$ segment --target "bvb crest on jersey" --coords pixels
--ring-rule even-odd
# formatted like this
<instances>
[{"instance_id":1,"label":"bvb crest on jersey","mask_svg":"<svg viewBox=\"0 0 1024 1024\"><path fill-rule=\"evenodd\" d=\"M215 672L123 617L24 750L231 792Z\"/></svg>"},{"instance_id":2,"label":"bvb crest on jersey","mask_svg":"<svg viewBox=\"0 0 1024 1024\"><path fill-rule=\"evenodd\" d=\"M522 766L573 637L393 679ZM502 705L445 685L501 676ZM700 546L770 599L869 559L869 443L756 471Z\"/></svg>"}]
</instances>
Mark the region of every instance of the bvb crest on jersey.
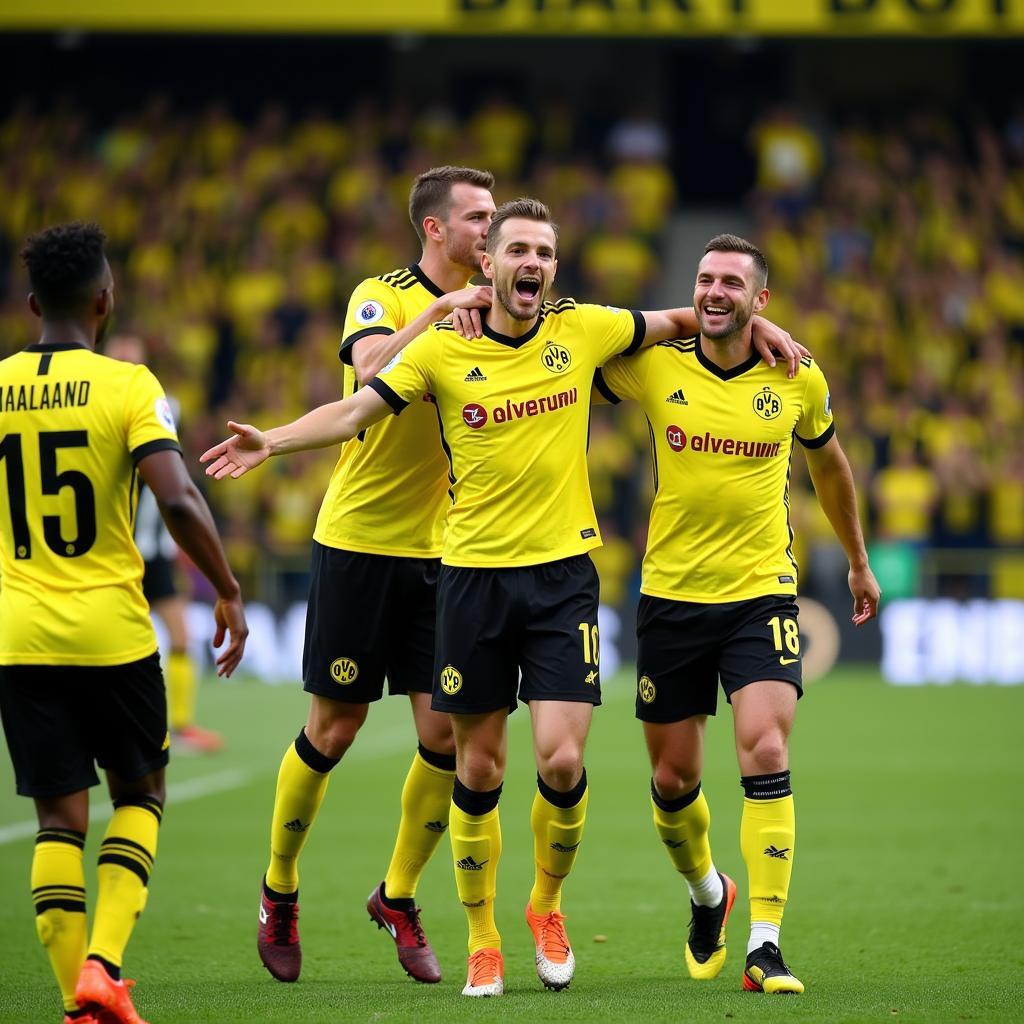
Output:
<instances>
[{"instance_id":1,"label":"bvb crest on jersey","mask_svg":"<svg viewBox=\"0 0 1024 1024\"><path fill-rule=\"evenodd\" d=\"M544 346L541 356L542 362L547 369L554 373L563 373L571 364L571 354L565 346L551 342Z\"/></svg>"},{"instance_id":2,"label":"bvb crest on jersey","mask_svg":"<svg viewBox=\"0 0 1024 1024\"><path fill-rule=\"evenodd\" d=\"M755 394L753 401L753 409L758 416L766 420L771 420L777 417L782 409L782 402L780 397L767 386Z\"/></svg>"},{"instance_id":3,"label":"bvb crest on jersey","mask_svg":"<svg viewBox=\"0 0 1024 1024\"><path fill-rule=\"evenodd\" d=\"M352 659L345 657L334 659L330 666L330 672L332 679L341 685L347 685L355 681L359 672L357 663Z\"/></svg>"},{"instance_id":4,"label":"bvb crest on jersey","mask_svg":"<svg viewBox=\"0 0 1024 1024\"><path fill-rule=\"evenodd\" d=\"M461 674L453 665L447 665L440 673L441 687L444 692L449 695L454 695L461 689L463 681Z\"/></svg>"}]
</instances>

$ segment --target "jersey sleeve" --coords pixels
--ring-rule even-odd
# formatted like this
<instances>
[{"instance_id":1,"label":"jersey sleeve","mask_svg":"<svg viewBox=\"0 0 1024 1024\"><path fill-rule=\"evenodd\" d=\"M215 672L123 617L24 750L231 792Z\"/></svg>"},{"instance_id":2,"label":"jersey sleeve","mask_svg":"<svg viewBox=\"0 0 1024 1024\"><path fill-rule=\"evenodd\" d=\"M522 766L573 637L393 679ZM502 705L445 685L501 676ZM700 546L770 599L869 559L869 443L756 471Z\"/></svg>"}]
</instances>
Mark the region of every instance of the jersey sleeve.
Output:
<instances>
[{"instance_id":1,"label":"jersey sleeve","mask_svg":"<svg viewBox=\"0 0 1024 1024\"><path fill-rule=\"evenodd\" d=\"M835 431L827 382L816 362L812 362L807 369L808 379L804 394L803 405L795 430L796 438L805 448L820 448L831 439Z\"/></svg>"},{"instance_id":2,"label":"jersey sleeve","mask_svg":"<svg viewBox=\"0 0 1024 1024\"><path fill-rule=\"evenodd\" d=\"M132 458L136 463L149 454L163 450L181 451L174 419L170 404L159 382L149 369L140 365L132 368L126 399L126 426L127 446Z\"/></svg>"},{"instance_id":3,"label":"jersey sleeve","mask_svg":"<svg viewBox=\"0 0 1024 1024\"><path fill-rule=\"evenodd\" d=\"M341 346L339 356L345 364L352 365L352 347L357 340L372 335L391 335L405 326L401 305L393 288L376 278L369 278L360 283L351 295L345 317Z\"/></svg>"},{"instance_id":4,"label":"jersey sleeve","mask_svg":"<svg viewBox=\"0 0 1024 1024\"><path fill-rule=\"evenodd\" d=\"M616 404L625 399L638 399L642 398L651 358L652 349L646 349L634 358L617 357L609 361L595 371L594 385L607 401Z\"/></svg>"},{"instance_id":5,"label":"jersey sleeve","mask_svg":"<svg viewBox=\"0 0 1024 1024\"><path fill-rule=\"evenodd\" d=\"M435 369L439 361L443 340L433 327L426 332L416 337L387 364L367 385L377 392L391 407L396 414L400 413L405 407L425 394L434 390L436 377Z\"/></svg>"},{"instance_id":6,"label":"jersey sleeve","mask_svg":"<svg viewBox=\"0 0 1024 1024\"><path fill-rule=\"evenodd\" d=\"M616 356L631 355L638 351L645 337L646 323L642 314L638 311L605 306L584 304L577 307L585 330L596 346L599 366Z\"/></svg>"}]
</instances>

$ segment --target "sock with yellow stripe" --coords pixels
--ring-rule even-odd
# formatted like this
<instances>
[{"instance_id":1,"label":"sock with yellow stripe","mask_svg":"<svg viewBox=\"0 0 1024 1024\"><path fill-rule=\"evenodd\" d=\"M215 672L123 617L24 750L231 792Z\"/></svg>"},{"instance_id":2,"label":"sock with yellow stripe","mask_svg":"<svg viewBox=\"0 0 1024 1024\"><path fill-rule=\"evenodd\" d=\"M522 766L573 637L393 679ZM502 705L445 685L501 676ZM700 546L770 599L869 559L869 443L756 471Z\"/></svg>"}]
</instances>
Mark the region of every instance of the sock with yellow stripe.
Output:
<instances>
[{"instance_id":1,"label":"sock with yellow stripe","mask_svg":"<svg viewBox=\"0 0 1024 1024\"><path fill-rule=\"evenodd\" d=\"M101 845L97 865L98 884L96 911L87 955L119 968L123 962L124 951L136 921L144 909L148 894L148 884L156 852L158 833L163 811L161 803L149 796L114 801L114 812Z\"/></svg>"},{"instance_id":2,"label":"sock with yellow stripe","mask_svg":"<svg viewBox=\"0 0 1024 1024\"><path fill-rule=\"evenodd\" d=\"M692 791L674 799L666 799L659 794L652 779L651 794L655 828L675 868L686 880L691 898L696 905L716 906L721 902L723 891L721 879L713 864L709 841L710 811L699 782Z\"/></svg>"},{"instance_id":3,"label":"sock with yellow stripe","mask_svg":"<svg viewBox=\"0 0 1024 1024\"><path fill-rule=\"evenodd\" d=\"M167 660L166 686L167 690L169 723L171 729L177 731L194 724L197 693L197 675L193 661L186 651L172 651Z\"/></svg>"},{"instance_id":4,"label":"sock with yellow stripe","mask_svg":"<svg viewBox=\"0 0 1024 1024\"><path fill-rule=\"evenodd\" d=\"M303 729L283 757L278 775L271 834L271 855L264 882L272 894L288 895L298 891L297 861L326 793L330 771L339 764L340 758L330 758L318 751L307 737Z\"/></svg>"},{"instance_id":5,"label":"sock with yellow stripe","mask_svg":"<svg viewBox=\"0 0 1024 1024\"><path fill-rule=\"evenodd\" d=\"M783 772L740 778L745 794L740 830L741 850L748 870L751 929L753 949L762 944L756 940L761 934L773 934L776 942L788 896L795 844L795 812L789 770ZM759 930L760 924L768 927Z\"/></svg>"},{"instance_id":6,"label":"sock with yellow stripe","mask_svg":"<svg viewBox=\"0 0 1024 1024\"><path fill-rule=\"evenodd\" d=\"M424 868L447 830L455 775L455 756L436 753L420 744L408 772L401 795L401 818L395 846L385 879L385 893L389 899L413 899Z\"/></svg>"},{"instance_id":7,"label":"sock with yellow stripe","mask_svg":"<svg viewBox=\"0 0 1024 1024\"><path fill-rule=\"evenodd\" d=\"M31 885L36 917L36 928L40 941L46 950L61 993L65 1011L78 1010L74 995L79 973L86 956L87 932L84 872L83 867L84 833L63 828L44 828L37 832L31 870Z\"/></svg>"},{"instance_id":8,"label":"sock with yellow stripe","mask_svg":"<svg viewBox=\"0 0 1024 1024\"><path fill-rule=\"evenodd\" d=\"M531 823L534 839L535 879L529 898L530 908L536 914L546 914L560 909L561 890L565 879L572 869L583 834L589 795L585 768L579 781L569 792L560 792L547 785L538 773L537 781L538 791L534 798L531 814Z\"/></svg>"},{"instance_id":9,"label":"sock with yellow stripe","mask_svg":"<svg viewBox=\"0 0 1024 1024\"><path fill-rule=\"evenodd\" d=\"M450 834L458 893L466 913L469 927L468 951L470 955L484 948L501 949L501 940L494 920L494 903L496 892L496 875L501 852L501 835L498 805L502 787L483 792L470 790L455 778L450 815Z\"/></svg>"}]
</instances>

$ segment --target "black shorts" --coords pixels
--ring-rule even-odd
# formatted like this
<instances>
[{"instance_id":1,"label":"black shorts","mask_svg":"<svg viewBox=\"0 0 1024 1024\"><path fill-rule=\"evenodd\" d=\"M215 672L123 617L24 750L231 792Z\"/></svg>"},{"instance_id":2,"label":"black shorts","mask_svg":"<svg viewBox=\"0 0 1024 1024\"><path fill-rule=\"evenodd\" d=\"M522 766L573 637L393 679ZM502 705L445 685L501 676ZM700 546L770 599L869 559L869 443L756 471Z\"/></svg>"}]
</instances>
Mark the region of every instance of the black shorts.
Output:
<instances>
[{"instance_id":1,"label":"black shorts","mask_svg":"<svg viewBox=\"0 0 1024 1024\"><path fill-rule=\"evenodd\" d=\"M159 555L144 562L144 574L142 583L144 596L149 604L174 596L177 592L174 580L174 566L172 561Z\"/></svg>"},{"instance_id":2,"label":"black shorts","mask_svg":"<svg viewBox=\"0 0 1024 1024\"><path fill-rule=\"evenodd\" d=\"M157 652L146 658L118 666L0 666L0 712L15 773L17 793L31 797L48 797L70 794L99 784L94 762L130 783L168 764L169 748L165 687Z\"/></svg>"},{"instance_id":3,"label":"black shorts","mask_svg":"<svg viewBox=\"0 0 1024 1024\"><path fill-rule=\"evenodd\" d=\"M390 694L431 693L434 643L438 559L385 556L337 549L314 542L303 660L304 689L308 692L348 703L366 704L381 699L386 676Z\"/></svg>"},{"instance_id":4,"label":"black shorts","mask_svg":"<svg viewBox=\"0 0 1024 1024\"><path fill-rule=\"evenodd\" d=\"M637 631L638 642L636 718L653 723L671 723L696 715L715 715L719 678L728 701L737 689L759 680L782 680L792 683L802 696L801 655L797 605L793 596L779 595L718 604L686 602L641 595L638 608Z\"/></svg>"},{"instance_id":5,"label":"black shorts","mask_svg":"<svg viewBox=\"0 0 1024 1024\"><path fill-rule=\"evenodd\" d=\"M442 566L438 589L438 633L432 708L455 714L485 713L504 707L515 709L517 698L525 702L535 699L600 703L598 615L599 583L595 567L587 554L534 566L490 569Z\"/></svg>"}]
</instances>

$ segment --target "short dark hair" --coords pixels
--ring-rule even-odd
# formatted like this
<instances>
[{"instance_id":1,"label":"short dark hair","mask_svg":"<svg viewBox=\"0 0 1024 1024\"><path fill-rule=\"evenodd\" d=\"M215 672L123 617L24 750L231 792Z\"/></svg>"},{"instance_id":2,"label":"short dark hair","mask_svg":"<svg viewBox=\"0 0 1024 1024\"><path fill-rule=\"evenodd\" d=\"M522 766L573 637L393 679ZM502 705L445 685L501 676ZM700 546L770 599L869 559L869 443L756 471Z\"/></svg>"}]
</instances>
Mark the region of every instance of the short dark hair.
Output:
<instances>
[{"instance_id":1,"label":"short dark hair","mask_svg":"<svg viewBox=\"0 0 1024 1024\"><path fill-rule=\"evenodd\" d=\"M549 224L553 230L557 243L558 235L558 225L553 221L549 208L543 203L530 197L520 197L502 204L493 214L487 234L486 245L487 253L494 255L502 226L507 219L520 218Z\"/></svg>"},{"instance_id":2,"label":"short dark hair","mask_svg":"<svg viewBox=\"0 0 1024 1024\"><path fill-rule=\"evenodd\" d=\"M104 270L106 235L97 224L77 221L53 226L29 237L21 252L21 257L28 271L29 284L43 313L74 314L82 311L92 297L92 293Z\"/></svg>"},{"instance_id":3,"label":"short dark hair","mask_svg":"<svg viewBox=\"0 0 1024 1024\"><path fill-rule=\"evenodd\" d=\"M768 272L767 262L762 252L751 242L737 235L725 233L714 237L707 242L704 252L705 256L711 251L736 252L750 256L761 277L760 287L764 288L767 284Z\"/></svg>"},{"instance_id":4,"label":"short dark hair","mask_svg":"<svg viewBox=\"0 0 1024 1024\"><path fill-rule=\"evenodd\" d=\"M446 220L451 208L451 189L456 184L463 183L491 190L495 184L492 172L472 168L445 165L427 170L417 177L410 192L409 207L410 219L422 243L427 242L422 222L426 216L435 216L442 220Z\"/></svg>"}]
</instances>

